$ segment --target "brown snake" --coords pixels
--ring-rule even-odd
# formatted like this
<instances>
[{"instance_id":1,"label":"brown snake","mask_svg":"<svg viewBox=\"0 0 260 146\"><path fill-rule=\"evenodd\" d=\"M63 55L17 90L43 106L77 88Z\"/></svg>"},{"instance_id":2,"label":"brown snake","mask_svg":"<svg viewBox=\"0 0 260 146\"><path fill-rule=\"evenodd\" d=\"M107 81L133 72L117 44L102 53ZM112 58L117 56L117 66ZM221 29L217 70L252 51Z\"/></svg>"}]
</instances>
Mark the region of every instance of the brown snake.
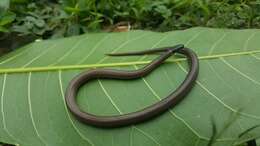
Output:
<instances>
[{"instance_id":1,"label":"brown snake","mask_svg":"<svg viewBox=\"0 0 260 146\"><path fill-rule=\"evenodd\" d=\"M90 125L101 127L117 127L130 125L135 124L146 121L159 115L166 111L170 108L176 105L189 93L193 86L195 82L198 75L199 69L199 62L197 57L195 53L190 49L184 47L184 45L177 45L173 47L168 47L160 48L137 52L123 53L109 54L107 55L114 56L120 56L139 55L159 53L161 54L160 56L144 67L138 70L131 71L127 71L107 69L95 69L83 72L71 80L67 88L65 97L67 106L73 115L81 121ZM171 93L165 98L152 105L145 108L139 111L134 112L126 114L113 116L99 116L91 114L81 110L78 106L75 98L81 86L82 86L91 80L98 79L109 79L130 80L140 78L145 76L158 67L169 57L175 53L184 54L187 58L189 66L189 71L185 79L177 89Z\"/></svg>"}]
</instances>

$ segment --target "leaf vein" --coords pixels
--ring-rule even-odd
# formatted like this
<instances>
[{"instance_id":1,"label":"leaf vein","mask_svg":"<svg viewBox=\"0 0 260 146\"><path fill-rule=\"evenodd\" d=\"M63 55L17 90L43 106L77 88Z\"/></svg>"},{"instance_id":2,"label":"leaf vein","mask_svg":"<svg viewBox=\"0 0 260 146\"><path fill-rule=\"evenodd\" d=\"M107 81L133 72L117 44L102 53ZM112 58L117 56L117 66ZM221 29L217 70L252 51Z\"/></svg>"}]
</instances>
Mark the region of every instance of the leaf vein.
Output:
<instances>
[{"instance_id":1,"label":"leaf vein","mask_svg":"<svg viewBox=\"0 0 260 146\"><path fill-rule=\"evenodd\" d=\"M207 138L202 136L195 130L183 119L174 112L171 110L169 110L170 114L172 115L180 121L188 128L198 137L200 138L207 139ZM147 87L148 87L152 94L160 101L162 99L155 91L147 81L143 78L142 79ZM136 65L135 67L137 69L138 69Z\"/></svg>"},{"instance_id":2,"label":"leaf vein","mask_svg":"<svg viewBox=\"0 0 260 146\"><path fill-rule=\"evenodd\" d=\"M61 71L59 71L58 75L60 90L62 97L63 102L67 116L72 126L77 133L83 140L87 142L91 145L94 146L94 145L90 139L89 139L83 135L80 131L76 126L70 116L68 110L66 106L65 99L65 97L62 85L62 80Z\"/></svg>"},{"instance_id":3,"label":"leaf vein","mask_svg":"<svg viewBox=\"0 0 260 146\"><path fill-rule=\"evenodd\" d=\"M133 129L134 131L133 126L131 126L130 137L130 139L129 144L130 142L129 146L133 146Z\"/></svg>"},{"instance_id":4,"label":"leaf vein","mask_svg":"<svg viewBox=\"0 0 260 146\"><path fill-rule=\"evenodd\" d=\"M224 39L227 35L229 33L225 32L215 43L211 46L209 53L209 55L212 54L216 47L220 42L224 40Z\"/></svg>"},{"instance_id":5,"label":"leaf vein","mask_svg":"<svg viewBox=\"0 0 260 146\"><path fill-rule=\"evenodd\" d=\"M96 50L99 45L108 38L109 35L107 35L105 36L97 42L95 46L92 48L88 54L89 55L87 55L79 62L76 64L80 64L87 60L89 56L91 56Z\"/></svg>"},{"instance_id":6,"label":"leaf vein","mask_svg":"<svg viewBox=\"0 0 260 146\"><path fill-rule=\"evenodd\" d=\"M56 44L52 45L51 47L49 47L37 56L22 66L22 68L24 68L28 66L41 57L47 53L48 53L48 51L56 46Z\"/></svg>"},{"instance_id":7,"label":"leaf vein","mask_svg":"<svg viewBox=\"0 0 260 146\"><path fill-rule=\"evenodd\" d=\"M39 131L37 129L35 121L33 115L32 107L31 102L31 89L30 91L31 87L31 74L32 76L31 71L28 75L28 89L27 93L28 93L27 97L29 106L29 112L32 124L37 136L41 142L45 145L47 145L45 141L40 135Z\"/></svg>"},{"instance_id":8,"label":"leaf vein","mask_svg":"<svg viewBox=\"0 0 260 146\"><path fill-rule=\"evenodd\" d=\"M170 35L171 34L168 34L166 35L153 44L151 48L155 48L156 47ZM145 59L148 55L145 55L138 60L139 61L141 61Z\"/></svg>"},{"instance_id":9,"label":"leaf vein","mask_svg":"<svg viewBox=\"0 0 260 146\"><path fill-rule=\"evenodd\" d=\"M255 36L257 32L253 32L248 38L245 43L244 46L243 50L246 51L248 49L248 45L251 39Z\"/></svg>"},{"instance_id":10,"label":"leaf vein","mask_svg":"<svg viewBox=\"0 0 260 146\"><path fill-rule=\"evenodd\" d=\"M134 62L130 62L112 63L94 64L73 65L57 66L38 67L19 68L8 68L0 69L0 74L7 73L14 73L33 72L54 71L61 70L83 69L88 68L90 68L107 67L124 66L141 65L150 63L152 61L132 61ZM233 53L221 54L204 56L197 57L201 60L218 59L221 57L242 56L240 55L249 55L253 54L260 53L260 50L256 50L254 51L250 51ZM184 61L187 60L184 58L180 58L176 59L169 59L166 61L164 62L168 63Z\"/></svg>"},{"instance_id":11,"label":"leaf vein","mask_svg":"<svg viewBox=\"0 0 260 146\"><path fill-rule=\"evenodd\" d=\"M120 45L115 49L110 53L115 53L116 52L124 46L133 41L136 41L144 37L150 33L146 33L148 34L144 34L139 36L132 39L130 39L126 41ZM103 62L108 58L110 57L106 56L105 57L98 61L97 64L99 64Z\"/></svg>"},{"instance_id":12,"label":"leaf vein","mask_svg":"<svg viewBox=\"0 0 260 146\"><path fill-rule=\"evenodd\" d=\"M69 51L68 51L55 62L47 66L53 66L57 64L63 60L73 52L73 50L75 50L81 42L87 40L88 38L87 36L86 38L78 40L71 48Z\"/></svg>"},{"instance_id":13,"label":"leaf vein","mask_svg":"<svg viewBox=\"0 0 260 146\"><path fill-rule=\"evenodd\" d=\"M234 109L230 106L225 103L218 97L214 94L201 83L202 82L196 81L196 85L197 84L205 91L214 98L226 108L235 113L237 113L241 115L255 119L260 119L260 117L246 113L244 113ZM186 74L187 72L180 63L177 62L178 65Z\"/></svg>"},{"instance_id":14,"label":"leaf vein","mask_svg":"<svg viewBox=\"0 0 260 146\"><path fill-rule=\"evenodd\" d=\"M0 65L7 63L22 55L24 54L29 50L29 47L27 47L28 49L25 50L16 54L13 56L11 56L7 58L1 62L0 61Z\"/></svg>"},{"instance_id":15,"label":"leaf vein","mask_svg":"<svg viewBox=\"0 0 260 146\"><path fill-rule=\"evenodd\" d=\"M150 135L148 134L144 131L134 126L133 128L135 129L147 137L153 141L159 146L161 146L161 144Z\"/></svg>"},{"instance_id":16,"label":"leaf vein","mask_svg":"<svg viewBox=\"0 0 260 146\"><path fill-rule=\"evenodd\" d=\"M111 103L116 109L120 114L124 114L123 113L116 104L113 100L112 98L108 93L104 87L101 81L102 80L98 80L98 82L102 90L105 94Z\"/></svg>"},{"instance_id":17,"label":"leaf vein","mask_svg":"<svg viewBox=\"0 0 260 146\"><path fill-rule=\"evenodd\" d=\"M124 114L123 113L116 104L113 100L112 98L106 90L104 86L101 81L102 80L98 80L100 87L101 85L102 90L108 98L109 100L116 109L120 114ZM136 129L141 132L141 133L147 137L160 146L161 144L158 142L151 136L147 133L137 127L133 125L132 127Z\"/></svg>"},{"instance_id":18,"label":"leaf vein","mask_svg":"<svg viewBox=\"0 0 260 146\"><path fill-rule=\"evenodd\" d=\"M199 37L204 31L203 29L202 31L200 31L194 35L191 39L190 39L184 44L187 46L193 41Z\"/></svg>"},{"instance_id":19,"label":"leaf vein","mask_svg":"<svg viewBox=\"0 0 260 146\"><path fill-rule=\"evenodd\" d=\"M260 60L260 57L259 57L254 54L250 54L252 57L258 60Z\"/></svg>"},{"instance_id":20,"label":"leaf vein","mask_svg":"<svg viewBox=\"0 0 260 146\"><path fill-rule=\"evenodd\" d=\"M249 80L254 83L258 85L260 85L260 82L257 81L252 78L239 70L239 69L236 68L231 64L223 58L221 56L220 60L221 58L221 62L222 60L226 65L239 74L243 77L247 79L248 80Z\"/></svg>"},{"instance_id":21,"label":"leaf vein","mask_svg":"<svg viewBox=\"0 0 260 146\"><path fill-rule=\"evenodd\" d=\"M6 84L7 74L4 74L3 83L1 97L1 109L3 126L4 131L8 134L8 136L12 138L12 139L16 141L17 140L10 132L7 127L5 118L4 105L4 93Z\"/></svg>"}]
</instances>

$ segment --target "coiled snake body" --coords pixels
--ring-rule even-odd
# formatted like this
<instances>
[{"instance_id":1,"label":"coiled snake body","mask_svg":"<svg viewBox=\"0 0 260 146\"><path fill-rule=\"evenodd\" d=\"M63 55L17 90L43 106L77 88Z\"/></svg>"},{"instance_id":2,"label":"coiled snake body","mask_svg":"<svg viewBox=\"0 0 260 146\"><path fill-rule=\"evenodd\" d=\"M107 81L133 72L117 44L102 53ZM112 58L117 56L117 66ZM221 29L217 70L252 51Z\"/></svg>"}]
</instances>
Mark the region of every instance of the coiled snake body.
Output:
<instances>
[{"instance_id":1,"label":"coiled snake body","mask_svg":"<svg viewBox=\"0 0 260 146\"><path fill-rule=\"evenodd\" d=\"M127 71L107 69L96 69L84 72L80 74L71 80L67 88L65 97L67 106L73 115L77 117L81 121L88 124L95 126L102 127L117 127L130 125L139 123L148 120L161 114L177 104L190 92L198 75L199 68L199 64L198 59L195 53L190 49L186 48L182 45L177 45L173 47L168 47L153 49L145 51L125 53L109 54L107 55L114 56L121 56L138 55L160 53L161 55L150 63L141 69L132 71ZM189 67L189 71L186 77L179 87L165 98L158 102L139 111L127 114L114 116L99 116L88 113L81 110L78 106L75 98L81 86L91 80L96 79L112 79L129 80L138 78L143 77L147 75L152 71L158 67L169 57L175 53L178 53L186 56L188 61Z\"/></svg>"}]
</instances>

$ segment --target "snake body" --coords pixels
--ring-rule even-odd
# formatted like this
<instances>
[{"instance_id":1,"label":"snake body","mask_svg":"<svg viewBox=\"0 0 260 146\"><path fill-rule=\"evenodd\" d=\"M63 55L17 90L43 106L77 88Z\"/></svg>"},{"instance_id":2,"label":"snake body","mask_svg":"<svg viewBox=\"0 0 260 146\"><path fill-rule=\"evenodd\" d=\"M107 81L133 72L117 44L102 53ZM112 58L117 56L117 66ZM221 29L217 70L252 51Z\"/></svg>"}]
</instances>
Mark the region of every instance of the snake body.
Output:
<instances>
[{"instance_id":1,"label":"snake body","mask_svg":"<svg viewBox=\"0 0 260 146\"><path fill-rule=\"evenodd\" d=\"M107 69L95 69L81 73L71 80L67 88L65 98L67 106L73 115L81 121L88 124L99 127L103 127L108 128L125 126L139 123L153 118L161 114L166 111L170 108L176 105L189 93L193 86L198 75L199 67L199 62L197 57L195 53L190 49L186 48L182 45L178 45L173 47L168 47L156 49L153 49L146 51L127 53L109 54L112 56L118 56L137 55L158 53L162 54L160 56L144 67L138 70L131 71L127 71ZM145 108L139 111L134 112L126 114L113 116L99 116L91 114L81 110L78 106L75 98L81 86L82 86L91 80L98 79L111 79L128 80L140 78L145 76L158 67L168 58L175 53L183 54L187 59L189 66L189 71L186 77L179 87L165 98L152 105Z\"/></svg>"}]
</instances>

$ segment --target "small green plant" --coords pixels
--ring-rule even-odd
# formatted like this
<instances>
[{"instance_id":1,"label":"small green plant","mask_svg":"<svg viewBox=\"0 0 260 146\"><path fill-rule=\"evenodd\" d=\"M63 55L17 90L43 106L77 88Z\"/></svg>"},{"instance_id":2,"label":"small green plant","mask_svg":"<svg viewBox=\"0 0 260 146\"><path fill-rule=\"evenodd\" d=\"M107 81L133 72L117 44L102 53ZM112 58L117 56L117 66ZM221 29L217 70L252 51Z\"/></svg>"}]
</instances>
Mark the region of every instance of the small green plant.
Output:
<instances>
[{"instance_id":1,"label":"small green plant","mask_svg":"<svg viewBox=\"0 0 260 146\"><path fill-rule=\"evenodd\" d=\"M13 1L11 4L10 9L17 14L16 18L13 24L10 28L11 31L26 35L30 34L38 36L43 38L44 39L52 37L59 36L60 33L64 34L67 32L60 32L63 31L65 27L69 25L69 22L65 22L65 19L67 19L67 15L66 14L58 4L54 3L52 3L46 0L37 1L32 1L26 0L28 1L22 1L16 2L18 1Z\"/></svg>"},{"instance_id":2,"label":"small green plant","mask_svg":"<svg viewBox=\"0 0 260 146\"><path fill-rule=\"evenodd\" d=\"M15 19L15 13L12 12L8 10L9 6L9 1L5 0L1 0L0 5L0 32L6 32L10 31L8 29L8 25L10 25Z\"/></svg>"},{"instance_id":3,"label":"small green plant","mask_svg":"<svg viewBox=\"0 0 260 146\"><path fill-rule=\"evenodd\" d=\"M5 11L1 13L0 18L0 31L3 32L7 32L9 31L7 27L9 25L15 20L15 14L13 12L7 11Z\"/></svg>"},{"instance_id":4,"label":"small green plant","mask_svg":"<svg viewBox=\"0 0 260 146\"><path fill-rule=\"evenodd\" d=\"M243 28L260 28L260 0L241 0L237 1L233 0L225 0L221 1L215 0L135 0L122 1L116 0L98 0L100 1L92 0L1 0L1 5L5 5L5 10L0 13L0 31L5 32L17 32L20 34L32 34L44 39L51 38L69 36L82 34L91 31L99 31L123 21L131 23L131 26L138 29L149 29L159 31L163 31L184 29L196 26L200 26L224 28L234 28L238 29Z\"/></svg>"}]
</instances>

